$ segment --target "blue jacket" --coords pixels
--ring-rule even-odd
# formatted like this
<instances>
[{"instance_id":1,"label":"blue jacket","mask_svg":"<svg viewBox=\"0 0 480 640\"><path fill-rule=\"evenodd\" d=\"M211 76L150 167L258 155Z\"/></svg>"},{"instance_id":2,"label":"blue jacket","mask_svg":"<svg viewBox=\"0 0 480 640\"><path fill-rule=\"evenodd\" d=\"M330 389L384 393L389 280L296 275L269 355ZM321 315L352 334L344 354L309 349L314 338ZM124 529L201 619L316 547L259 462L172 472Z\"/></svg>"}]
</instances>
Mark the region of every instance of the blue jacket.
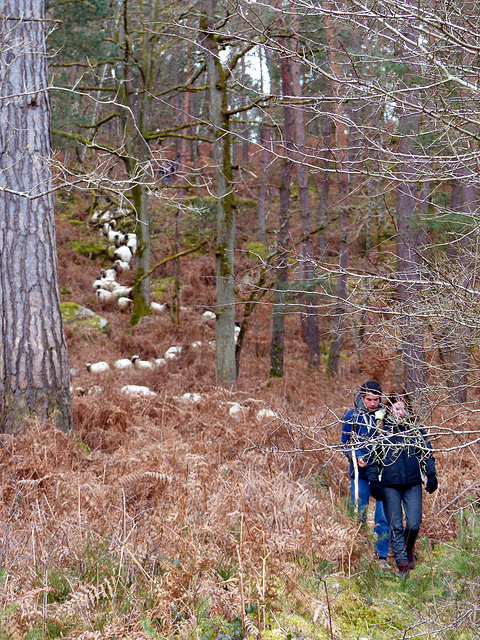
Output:
<instances>
[{"instance_id":1,"label":"blue jacket","mask_svg":"<svg viewBox=\"0 0 480 640\"><path fill-rule=\"evenodd\" d=\"M378 439L373 445L367 460L367 478L370 482L375 481L380 481L382 485L388 486L421 484L426 476L436 474L435 463L430 442L428 440L424 429L408 416L398 421L388 415L383 424L383 429L378 432Z\"/></svg>"},{"instance_id":2,"label":"blue jacket","mask_svg":"<svg viewBox=\"0 0 480 640\"><path fill-rule=\"evenodd\" d=\"M350 478L354 478L354 467L352 459L352 445L357 458L362 457L367 460L369 450L367 440L374 435L376 427L375 412L368 412L364 404L362 397L359 393L355 399L355 407L347 412L343 418L342 433L341 438L343 451L350 463ZM359 478L367 479L366 468L358 467Z\"/></svg>"}]
</instances>

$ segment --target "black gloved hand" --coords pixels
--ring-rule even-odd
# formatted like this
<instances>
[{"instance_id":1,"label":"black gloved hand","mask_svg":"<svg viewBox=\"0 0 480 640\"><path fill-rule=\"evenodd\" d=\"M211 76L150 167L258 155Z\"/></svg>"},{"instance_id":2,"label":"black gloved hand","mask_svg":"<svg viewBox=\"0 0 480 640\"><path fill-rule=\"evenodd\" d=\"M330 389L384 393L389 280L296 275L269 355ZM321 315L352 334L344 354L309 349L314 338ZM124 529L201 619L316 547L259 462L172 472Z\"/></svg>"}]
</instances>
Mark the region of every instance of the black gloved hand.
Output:
<instances>
[{"instance_id":1,"label":"black gloved hand","mask_svg":"<svg viewBox=\"0 0 480 640\"><path fill-rule=\"evenodd\" d=\"M425 487L426 492L430 494L437 490L438 484L437 478L435 474L432 474L427 476L427 481Z\"/></svg>"},{"instance_id":2,"label":"black gloved hand","mask_svg":"<svg viewBox=\"0 0 480 640\"><path fill-rule=\"evenodd\" d=\"M379 501L383 501L384 497L383 488L380 482L376 481L372 481L371 483L370 481L370 494L375 500Z\"/></svg>"}]
</instances>

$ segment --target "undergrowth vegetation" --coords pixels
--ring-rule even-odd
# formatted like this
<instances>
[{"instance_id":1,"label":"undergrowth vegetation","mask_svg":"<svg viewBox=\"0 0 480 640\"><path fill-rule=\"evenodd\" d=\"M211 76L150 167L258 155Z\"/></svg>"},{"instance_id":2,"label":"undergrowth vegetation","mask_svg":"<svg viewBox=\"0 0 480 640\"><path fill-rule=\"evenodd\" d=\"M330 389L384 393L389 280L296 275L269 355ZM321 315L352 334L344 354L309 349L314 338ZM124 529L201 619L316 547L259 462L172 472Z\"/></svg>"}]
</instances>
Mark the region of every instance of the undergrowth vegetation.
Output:
<instances>
[{"instance_id":1,"label":"undergrowth vegetation","mask_svg":"<svg viewBox=\"0 0 480 640\"><path fill-rule=\"evenodd\" d=\"M325 379L325 356L318 371L309 370L299 319L293 312L286 316L286 361L284 379L269 380L270 299L263 300L253 311L241 357L240 374L235 393L215 387L214 327L201 321L203 310L215 308L214 259L205 253L190 257L181 266L181 323L175 324L167 313L145 318L139 326L130 326L128 313L99 305L91 285L104 262L76 251L71 243L81 234L77 227L59 219L58 230L60 281L63 299L89 308L108 320L107 334L86 323L65 324L72 375L74 432L66 435L45 424L32 422L22 435L0 437L0 578L1 584L0 639L29 640L62 637L72 639L254 640L395 640L405 639L472 640L480 635L477 621L480 555L477 462L466 441L476 419L444 405L439 421L456 428L438 442L439 491L425 499L417 568L405 578L381 569L374 559L370 521L365 531L349 513L347 463L338 448L341 415L353 405L353 393L364 379L393 380L394 357L370 335L368 360L360 362L348 335L338 378ZM181 356L150 371L112 369L101 375L88 374L84 363L122 358L160 359L171 345L182 346ZM171 270L158 269L152 295L163 302L172 299ZM156 395L148 398L122 395L122 386L126 384L147 385ZM330 324L319 306L322 346L328 345ZM127 272L121 284L132 284L133 273ZM244 254L245 272L253 266Z\"/></svg>"},{"instance_id":2,"label":"undergrowth vegetation","mask_svg":"<svg viewBox=\"0 0 480 640\"><path fill-rule=\"evenodd\" d=\"M0 623L0 638L172 638L210 640L239 640L245 637L280 639L434 638L456 640L478 637L477 617L480 555L480 517L473 498L456 516L457 537L449 542L423 537L419 545L419 565L405 578L381 569L374 560L369 531L361 531L345 509L335 487L341 479L338 472L324 473L329 465L319 452L287 459L258 448L245 448L240 437L232 449L233 432L221 431L222 417L212 412L203 430L195 432L193 415L163 401L155 421L148 417L155 407L132 403L120 429L114 415L101 421L97 402L83 399L76 410L89 416L90 439L86 432L64 435L48 425L32 424L24 436L3 436L1 453L2 485L1 573L3 602ZM185 421L182 439L177 432L179 412ZM272 431L273 424L260 426L260 431ZM135 406L136 422L128 418ZM255 434L244 427L252 441Z\"/></svg>"}]
</instances>

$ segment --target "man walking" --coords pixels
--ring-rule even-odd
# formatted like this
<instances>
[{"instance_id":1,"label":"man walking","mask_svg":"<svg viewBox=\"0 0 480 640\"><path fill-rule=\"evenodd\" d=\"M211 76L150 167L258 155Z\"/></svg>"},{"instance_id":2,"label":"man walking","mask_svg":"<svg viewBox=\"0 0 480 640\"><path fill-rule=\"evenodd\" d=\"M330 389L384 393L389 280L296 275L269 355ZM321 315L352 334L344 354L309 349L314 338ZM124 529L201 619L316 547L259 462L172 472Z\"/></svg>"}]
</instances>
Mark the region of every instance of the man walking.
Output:
<instances>
[{"instance_id":1,"label":"man walking","mask_svg":"<svg viewBox=\"0 0 480 640\"><path fill-rule=\"evenodd\" d=\"M367 463L367 440L375 433L376 425L375 412L379 410L382 391L381 385L376 381L367 381L361 385L360 392L356 395L354 408L348 411L344 417L342 428L342 442L344 453L350 462L351 494L351 503L362 522L366 523L367 511L370 495L370 487L367 477L366 469ZM382 501L376 501L374 520L374 531L377 536L375 549L380 565L384 568L390 568L387 561L390 544L390 529L384 513Z\"/></svg>"}]
</instances>

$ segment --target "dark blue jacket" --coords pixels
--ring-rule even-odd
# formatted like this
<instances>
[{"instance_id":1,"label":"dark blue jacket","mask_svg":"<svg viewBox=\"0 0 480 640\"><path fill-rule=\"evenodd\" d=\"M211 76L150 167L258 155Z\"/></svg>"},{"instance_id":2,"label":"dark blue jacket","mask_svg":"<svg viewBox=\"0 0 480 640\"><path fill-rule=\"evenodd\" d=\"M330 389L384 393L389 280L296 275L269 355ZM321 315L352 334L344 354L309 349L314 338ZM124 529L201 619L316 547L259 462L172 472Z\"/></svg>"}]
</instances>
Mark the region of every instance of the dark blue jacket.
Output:
<instances>
[{"instance_id":1,"label":"dark blue jacket","mask_svg":"<svg viewBox=\"0 0 480 640\"><path fill-rule=\"evenodd\" d=\"M367 478L370 482L379 480L383 486L409 485L420 484L424 481L426 476L436 474L435 463L430 443L423 428L408 416L397 421L392 416L388 416L383 423L383 429L377 432L377 437L368 456L367 463Z\"/></svg>"},{"instance_id":2,"label":"dark blue jacket","mask_svg":"<svg viewBox=\"0 0 480 640\"><path fill-rule=\"evenodd\" d=\"M368 412L364 404L362 397L359 393L355 399L355 407L347 412L343 419L341 440L343 452L350 462L350 478L354 478L354 467L352 459L352 446L357 458L362 457L366 460L369 452L368 441L375 433L376 423L374 412ZM366 468L358 467L359 478L367 479Z\"/></svg>"}]
</instances>

